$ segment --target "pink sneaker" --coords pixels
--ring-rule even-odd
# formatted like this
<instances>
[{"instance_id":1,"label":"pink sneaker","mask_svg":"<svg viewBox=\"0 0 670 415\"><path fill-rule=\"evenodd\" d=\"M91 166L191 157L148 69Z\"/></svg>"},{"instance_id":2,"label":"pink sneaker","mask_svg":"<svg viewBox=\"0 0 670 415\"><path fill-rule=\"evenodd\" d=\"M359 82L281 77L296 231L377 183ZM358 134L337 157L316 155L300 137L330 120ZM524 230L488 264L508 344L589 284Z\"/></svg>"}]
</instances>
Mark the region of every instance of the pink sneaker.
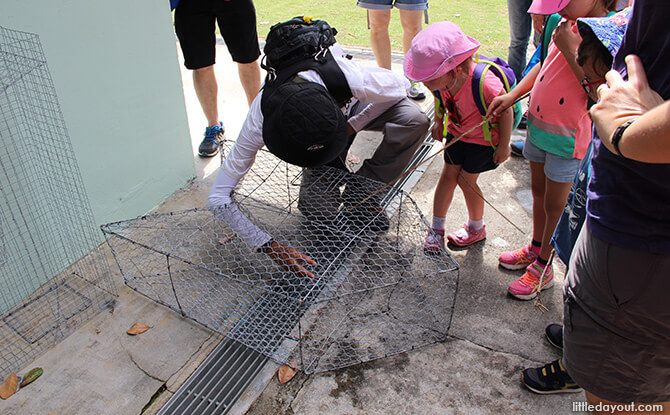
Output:
<instances>
[{"instance_id":1,"label":"pink sneaker","mask_svg":"<svg viewBox=\"0 0 670 415\"><path fill-rule=\"evenodd\" d=\"M539 280L544 268L543 266L536 261L535 261L526 268L526 272L518 279L508 286L508 292L515 297L522 300L530 300L536 297L539 284ZM542 290L544 290L552 287L554 282L553 278L554 278L553 268L551 264L546 266L546 271L543 278Z\"/></svg>"},{"instance_id":2,"label":"pink sneaker","mask_svg":"<svg viewBox=\"0 0 670 415\"><path fill-rule=\"evenodd\" d=\"M485 239L486 235L485 225L484 224L480 230L474 230L465 223L462 228L454 232L450 233L447 237L450 243L459 247L463 247L468 246Z\"/></svg>"},{"instance_id":3,"label":"pink sneaker","mask_svg":"<svg viewBox=\"0 0 670 415\"><path fill-rule=\"evenodd\" d=\"M516 250L505 252L499 256L499 262L502 267L511 270L519 270L527 267L537 259L537 255L531 248L531 244L528 245Z\"/></svg>"},{"instance_id":4,"label":"pink sneaker","mask_svg":"<svg viewBox=\"0 0 670 415\"><path fill-rule=\"evenodd\" d=\"M424 244L424 252L427 254L434 255L439 254L445 249L444 234L444 230L439 230L433 229L427 232Z\"/></svg>"}]
</instances>

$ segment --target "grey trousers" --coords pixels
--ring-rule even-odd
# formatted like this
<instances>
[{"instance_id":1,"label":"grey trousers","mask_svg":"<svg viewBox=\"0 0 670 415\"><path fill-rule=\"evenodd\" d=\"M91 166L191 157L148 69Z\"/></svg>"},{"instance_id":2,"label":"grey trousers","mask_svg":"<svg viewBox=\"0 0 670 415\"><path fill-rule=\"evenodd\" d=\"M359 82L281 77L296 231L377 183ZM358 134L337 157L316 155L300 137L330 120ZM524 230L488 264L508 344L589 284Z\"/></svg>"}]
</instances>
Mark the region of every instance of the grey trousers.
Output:
<instances>
[{"instance_id":1,"label":"grey trousers","mask_svg":"<svg viewBox=\"0 0 670 415\"><path fill-rule=\"evenodd\" d=\"M368 131L381 131L383 135L382 141L371 158L364 161L357 174L383 182L387 183L399 176L408 164L425 137L430 125L430 120L419 108L416 104L405 98L394 105L362 129ZM352 115L365 108L363 104L359 102L352 108ZM339 157L346 158L346 152Z\"/></svg>"},{"instance_id":2,"label":"grey trousers","mask_svg":"<svg viewBox=\"0 0 670 415\"><path fill-rule=\"evenodd\" d=\"M363 128L368 131L382 131L383 139L371 158L364 161L357 174L380 182L388 183L400 175L407 166L425 137L431 121L415 104L405 97ZM338 174L325 172L319 168L304 168L302 178L298 206L303 215L312 219L326 219L335 217L343 199L349 198L359 200L378 189L378 185L368 184L369 188L361 188L362 183L348 183L346 194L342 195L340 191L342 186L346 184ZM355 134L350 136L347 149L327 166L347 170L345 162L348 149L355 139ZM352 107L351 114L357 114L366 106L359 102Z\"/></svg>"},{"instance_id":3,"label":"grey trousers","mask_svg":"<svg viewBox=\"0 0 670 415\"><path fill-rule=\"evenodd\" d=\"M571 257L570 264L564 287L564 363L570 375L581 387L599 397L614 402L654 403L670 400L670 307L667 302L670 297L670 254L658 254L618 247L602 240L592 234L586 224L582 229Z\"/></svg>"}]
</instances>

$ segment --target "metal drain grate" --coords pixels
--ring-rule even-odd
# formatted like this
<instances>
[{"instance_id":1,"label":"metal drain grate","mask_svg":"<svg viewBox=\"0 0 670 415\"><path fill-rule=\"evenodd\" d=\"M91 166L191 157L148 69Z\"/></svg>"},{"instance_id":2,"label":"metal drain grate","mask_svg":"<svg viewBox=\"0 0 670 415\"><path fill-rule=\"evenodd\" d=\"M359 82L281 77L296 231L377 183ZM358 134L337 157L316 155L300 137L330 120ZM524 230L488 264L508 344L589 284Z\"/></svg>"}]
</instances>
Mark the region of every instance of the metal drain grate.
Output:
<instances>
[{"instance_id":1,"label":"metal drain grate","mask_svg":"<svg viewBox=\"0 0 670 415\"><path fill-rule=\"evenodd\" d=\"M266 362L268 358L239 343L229 339L224 339L180 388L164 407L159 411L157 415L178 415L187 414L210 415L219 415L226 414Z\"/></svg>"},{"instance_id":2,"label":"metal drain grate","mask_svg":"<svg viewBox=\"0 0 670 415\"><path fill-rule=\"evenodd\" d=\"M228 412L262 368L269 358L231 339L224 339L172 397L157 415L222 415ZM420 163L427 157L434 153L432 147L435 142L431 137L429 133L408 167L408 170ZM408 178L414 174L422 175L423 169L408 175L393 186L393 190L409 190L413 183L408 183ZM254 306L263 308L270 304L266 301L260 301ZM433 108L431 104L425 114L432 119ZM294 314L299 313L292 320L298 320L302 311L293 310ZM270 301L276 309L282 302ZM278 333L276 340L280 341L285 333ZM291 310L284 310L289 316ZM243 324L235 328L242 329ZM392 190L390 194L398 193Z\"/></svg>"}]
</instances>

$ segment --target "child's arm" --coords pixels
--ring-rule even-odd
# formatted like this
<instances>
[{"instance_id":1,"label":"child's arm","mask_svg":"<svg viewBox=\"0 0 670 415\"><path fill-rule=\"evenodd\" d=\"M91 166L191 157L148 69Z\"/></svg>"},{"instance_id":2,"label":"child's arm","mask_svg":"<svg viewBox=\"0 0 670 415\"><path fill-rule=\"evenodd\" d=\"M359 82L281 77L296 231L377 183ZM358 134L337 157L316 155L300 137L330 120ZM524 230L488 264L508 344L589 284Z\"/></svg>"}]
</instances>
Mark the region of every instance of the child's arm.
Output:
<instances>
[{"instance_id":1,"label":"child's arm","mask_svg":"<svg viewBox=\"0 0 670 415\"><path fill-rule=\"evenodd\" d=\"M508 106L501 114L498 120L499 132L499 141L498 146L493 156L493 160L496 164L500 164L509 158L511 151L510 146L510 142L514 118L514 113L512 108Z\"/></svg>"},{"instance_id":2,"label":"child's arm","mask_svg":"<svg viewBox=\"0 0 670 415\"><path fill-rule=\"evenodd\" d=\"M511 107L516 100L531 90L538 75L540 70L540 64L534 66L510 92L505 94L500 95L494 98L488 107L487 117L491 115L496 116L501 116L503 111Z\"/></svg>"}]
</instances>

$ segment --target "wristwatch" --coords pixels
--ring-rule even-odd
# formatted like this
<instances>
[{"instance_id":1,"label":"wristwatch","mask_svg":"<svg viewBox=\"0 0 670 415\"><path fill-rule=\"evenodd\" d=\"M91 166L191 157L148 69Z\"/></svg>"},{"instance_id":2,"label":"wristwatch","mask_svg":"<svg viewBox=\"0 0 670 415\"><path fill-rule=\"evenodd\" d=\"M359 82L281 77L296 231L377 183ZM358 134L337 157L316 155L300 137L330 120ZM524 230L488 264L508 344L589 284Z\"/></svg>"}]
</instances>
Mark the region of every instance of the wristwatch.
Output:
<instances>
[{"instance_id":1,"label":"wristwatch","mask_svg":"<svg viewBox=\"0 0 670 415\"><path fill-rule=\"evenodd\" d=\"M611 143L614 148L619 156L626 158L621 152L619 147L619 143L625 131L636 119L632 119L617 128L613 134L611 139Z\"/></svg>"}]
</instances>

